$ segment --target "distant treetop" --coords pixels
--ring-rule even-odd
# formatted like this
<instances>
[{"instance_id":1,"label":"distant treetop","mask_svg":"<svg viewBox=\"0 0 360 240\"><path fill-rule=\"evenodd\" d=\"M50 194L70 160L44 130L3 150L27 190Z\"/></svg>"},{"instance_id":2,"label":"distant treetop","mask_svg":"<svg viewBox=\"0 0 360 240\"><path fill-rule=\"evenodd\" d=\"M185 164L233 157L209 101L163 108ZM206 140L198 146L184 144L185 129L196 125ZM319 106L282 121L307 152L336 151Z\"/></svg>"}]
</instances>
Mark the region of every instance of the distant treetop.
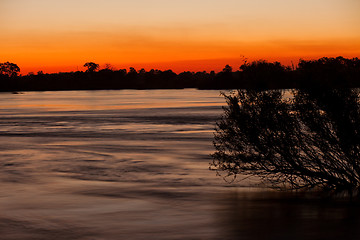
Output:
<instances>
[{"instance_id":1,"label":"distant treetop","mask_svg":"<svg viewBox=\"0 0 360 240\"><path fill-rule=\"evenodd\" d=\"M98 68L99 70L99 64L97 64L93 62L88 62L84 64L84 68L85 67L87 68L86 72L95 72Z\"/></svg>"},{"instance_id":2,"label":"distant treetop","mask_svg":"<svg viewBox=\"0 0 360 240\"><path fill-rule=\"evenodd\" d=\"M9 77L15 77L19 75L20 69L17 64L12 63L8 62L4 62L6 63L0 63L0 75L5 75Z\"/></svg>"}]
</instances>

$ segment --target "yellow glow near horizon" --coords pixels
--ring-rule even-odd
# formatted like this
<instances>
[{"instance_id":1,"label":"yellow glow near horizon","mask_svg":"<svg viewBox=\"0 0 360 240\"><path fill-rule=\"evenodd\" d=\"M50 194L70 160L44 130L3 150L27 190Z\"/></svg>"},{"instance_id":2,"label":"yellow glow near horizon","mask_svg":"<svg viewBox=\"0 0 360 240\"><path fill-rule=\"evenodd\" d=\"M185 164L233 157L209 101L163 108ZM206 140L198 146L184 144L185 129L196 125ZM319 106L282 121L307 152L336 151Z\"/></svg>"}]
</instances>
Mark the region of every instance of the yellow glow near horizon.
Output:
<instances>
[{"instance_id":1,"label":"yellow glow near horizon","mask_svg":"<svg viewBox=\"0 0 360 240\"><path fill-rule=\"evenodd\" d=\"M296 61L300 58L310 58L326 56L335 56L354 57L360 55L360 2L356 0L304 0L300 1L282 0L206 0L139 0L127 1L105 0L101 1L89 0L64 0L60 1L50 0L1 0L0 5L0 62L9 61L17 63L21 68L23 73L40 70L49 71L59 71L74 70L87 61L94 61L101 64L110 63L119 68L131 66L158 67L192 70L193 63L201 61L209 65L197 64L205 70L212 70L218 61L220 65L226 60L241 64L241 55L251 59L261 59L278 60L288 63L292 60Z\"/></svg>"}]
</instances>

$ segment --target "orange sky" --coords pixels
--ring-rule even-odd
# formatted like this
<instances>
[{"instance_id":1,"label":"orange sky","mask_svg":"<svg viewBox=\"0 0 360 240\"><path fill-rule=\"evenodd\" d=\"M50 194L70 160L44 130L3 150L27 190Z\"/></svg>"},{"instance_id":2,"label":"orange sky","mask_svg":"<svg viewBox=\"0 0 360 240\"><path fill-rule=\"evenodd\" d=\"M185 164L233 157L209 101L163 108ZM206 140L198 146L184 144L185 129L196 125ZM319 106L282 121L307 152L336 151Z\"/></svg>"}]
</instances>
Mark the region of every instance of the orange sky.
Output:
<instances>
[{"instance_id":1,"label":"orange sky","mask_svg":"<svg viewBox=\"0 0 360 240\"><path fill-rule=\"evenodd\" d=\"M0 0L0 62L8 61L17 63L23 73L40 71L49 72L85 70L82 66L86 61L93 61L102 65L109 63L118 68L143 68L172 69L176 71L221 70L226 63L236 68L242 64L244 57L250 60L260 59L277 60L285 64L295 63L301 58L307 59L328 56L360 57L360 0L304 0L300 1L284 0L171 0L134 0L130 1L114 0L75 0Z\"/></svg>"}]
</instances>

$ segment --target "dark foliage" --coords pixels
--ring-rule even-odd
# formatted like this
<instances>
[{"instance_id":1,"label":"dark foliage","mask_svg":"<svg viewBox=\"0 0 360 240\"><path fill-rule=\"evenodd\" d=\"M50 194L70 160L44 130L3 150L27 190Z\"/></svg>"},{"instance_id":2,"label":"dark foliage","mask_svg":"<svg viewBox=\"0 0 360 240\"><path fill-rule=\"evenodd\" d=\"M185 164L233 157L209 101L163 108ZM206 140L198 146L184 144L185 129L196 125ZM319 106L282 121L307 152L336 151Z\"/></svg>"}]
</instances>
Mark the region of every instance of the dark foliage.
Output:
<instances>
[{"instance_id":1,"label":"dark foliage","mask_svg":"<svg viewBox=\"0 0 360 240\"><path fill-rule=\"evenodd\" d=\"M298 65L296 80L296 86L299 87L333 87L359 87L360 75L360 59L356 58L351 59L347 59L342 57L332 58L328 58L324 57L324 58L309 61L301 60Z\"/></svg>"},{"instance_id":2,"label":"dark foliage","mask_svg":"<svg viewBox=\"0 0 360 240\"><path fill-rule=\"evenodd\" d=\"M4 75L11 78L17 77L20 71L20 69L16 64L8 62L4 62L6 63L0 63L0 75Z\"/></svg>"},{"instance_id":3,"label":"dark foliage","mask_svg":"<svg viewBox=\"0 0 360 240\"><path fill-rule=\"evenodd\" d=\"M1 66L14 66L11 71L6 68L0 72L0 91L28 91L51 90L79 90L112 89L176 89L187 88L210 89L282 89L329 86L330 87L360 87L360 60L357 58L351 59L339 58L322 58L318 60L307 61L301 60L297 68L291 69L276 62L272 63L262 60L249 63L245 62L236 72L231 66L226 65L223 70L217 73L213 72L185 72L177 74L170 70L163 71L154 69L147 71L143 69L137 71L135 68L130 68L128 72L125 69L115 70L111 65L107 64L104 69L99 70L99 65L92 62L88 62L84 65L87 69L85 73L81 71L64 73L48 74L44 74L40 71L37 75L33 74L17 77L19 70L15 64L6 63Z\"/></svg>"},{"instance_id":4,"label":"dark foliage","mask_svg":"<svg viewBox=\"0 0 360 240\"><path fill-rule=\"evenodd\" d=\"M87 68L86 72L96 72L94 71L98 70L99 66L100 65L93 62L88 62L84 64L84 68L85 67Z\"/></svg>"},{"instance_id":5,"label":"dark foliage","mask_svg":"<svg viewBox=\"0 0 360 240\"><path fill-rule=\"evenodd\" d=\"M278 62L270 63L263 60L261 60L250 63L246 63L239 67L242 73L244 81L248 88L259 89L271 89L278 88L278 86L282 86L282 88L288 88L295 87L291 85L291 79L288 73L290 72L290 68L286 67L282 65Z\"/></svg>"},{"instance_id":6,"label":"dark foliage","mask_svg":"<svg viewBox=\"0 0 360 240\"><path fill-rule=\"evenodd\" d=\"M316 188L333 191L346 191L350 193L358 193L360 182L360 90L347 88L339 89L331 88L321 89L309 89L293 90L291 96L284 96L284 94L290 95L290 91L274 90L265 91L247 90L239 90L230 95L225 95L228 105L224 110L224 114L222 118L217 124L214 144L216 151L213 155L212 168L232 176L241 175L249 175L261 177L265 181L273 186L293 189L306 188L312 189Z\"/></svg>"}]
</instances>

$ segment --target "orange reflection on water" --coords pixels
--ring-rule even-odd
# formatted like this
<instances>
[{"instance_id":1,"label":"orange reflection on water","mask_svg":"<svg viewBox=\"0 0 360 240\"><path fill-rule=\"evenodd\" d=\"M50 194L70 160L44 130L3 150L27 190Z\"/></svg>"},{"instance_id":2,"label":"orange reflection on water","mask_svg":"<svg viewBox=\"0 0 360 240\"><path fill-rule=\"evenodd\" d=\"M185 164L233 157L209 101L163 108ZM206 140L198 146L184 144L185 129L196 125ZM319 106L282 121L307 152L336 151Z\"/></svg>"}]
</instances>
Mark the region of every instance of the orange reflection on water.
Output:
<instances>
[{"instance_id":1,"label":"orange reflection on water","mask_svg":"<svg viewBox=\"0 0 360 240\"><path fill-rule=\"evenodd\" d=\"M185 91L188 97L186 100L182 95L182 91L170 90L137 90L132 92L132 90L106 91L97 91L97 93L89 91L48 92L28 92L24 94L6 94L7 98L0 102L0 109L10 109L35 110L35 109L47 111L75 111L98 110L118 110L135 109L158 108L171 108L221 106L224 105L223 98L218 91L207 91L213 95L209 98L204 90L204 97L198 96L197 90L190 89Z\"/></svg>"},{"instance_id":2,"label":"orange reflection on water","mask_svg":"<svg viewBox=\"0 0 360 240\"><path fill-rule=\"evenodd\" d=\"M91 105L69 104L36 104L6 105L2 105L1 109L2 108L13 108L13 107L25 109L27 108L32 109L40 109L48 111L63 111L68 110L66 111L77 110L81 111L90 110L110 110L133 109L136 107L137 109L156 108L177 108L184 107L184 105L188 107L202 107L218 105L216 106L221 106L224 104L205 103L199 102L201 103L187 103L181 104L183 103L141 103L121 105L114 105L110 106L104 105L105 106L97 105Z\"/></svg>"}]
</instances>

